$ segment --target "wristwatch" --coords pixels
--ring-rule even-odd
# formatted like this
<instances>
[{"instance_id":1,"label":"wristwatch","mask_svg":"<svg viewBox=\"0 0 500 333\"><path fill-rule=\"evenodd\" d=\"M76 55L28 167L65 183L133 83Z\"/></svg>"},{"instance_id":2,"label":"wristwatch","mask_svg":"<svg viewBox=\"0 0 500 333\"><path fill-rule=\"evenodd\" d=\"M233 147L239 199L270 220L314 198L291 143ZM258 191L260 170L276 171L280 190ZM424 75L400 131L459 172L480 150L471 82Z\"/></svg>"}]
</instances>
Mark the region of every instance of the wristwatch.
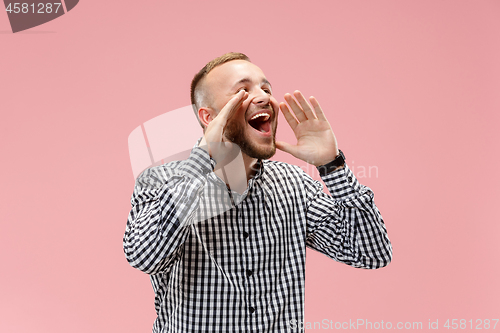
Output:
<instances>
[{"instance_id":1,"label":"wristwatch","mask_svg":"<svg viewBox=\"0 0 500 333\"><path fill-rule=\"evenodd\" d=\"M317 168L319 172L320 176L325 176L336 169L341 166L345 163L345 157L342 151L340 149L339 151L339 155L332 161L324 165L318 166Z\"/></svg>"}]
</instances>

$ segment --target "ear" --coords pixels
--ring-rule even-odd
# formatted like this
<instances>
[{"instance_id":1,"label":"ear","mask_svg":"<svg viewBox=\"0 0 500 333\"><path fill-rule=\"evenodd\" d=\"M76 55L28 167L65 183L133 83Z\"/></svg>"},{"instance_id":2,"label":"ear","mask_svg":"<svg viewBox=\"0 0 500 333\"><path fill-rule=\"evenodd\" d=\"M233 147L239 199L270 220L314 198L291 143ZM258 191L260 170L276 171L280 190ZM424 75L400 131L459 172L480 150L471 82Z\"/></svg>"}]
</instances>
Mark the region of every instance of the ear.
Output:
<instances>
[{"instance_id":1,"label":"ear","mask_svg":"<svg viewBox=\"0 0 500 333\"><path fill-rule=\"evenodd\" d=\"M208 107L202 107L198 109L198 117L201 123L206 127L208 126L210 122L214 119L216 115L214 110Z\"/></svg>"}]
</instances>

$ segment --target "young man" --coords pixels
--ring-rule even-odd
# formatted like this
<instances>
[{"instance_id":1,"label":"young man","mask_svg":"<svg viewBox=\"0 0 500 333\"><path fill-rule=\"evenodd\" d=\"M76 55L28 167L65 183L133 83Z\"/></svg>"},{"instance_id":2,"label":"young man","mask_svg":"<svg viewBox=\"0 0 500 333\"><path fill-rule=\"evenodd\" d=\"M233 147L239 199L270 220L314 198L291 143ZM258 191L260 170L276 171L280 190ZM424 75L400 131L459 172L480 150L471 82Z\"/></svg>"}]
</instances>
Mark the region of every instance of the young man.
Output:
<instances>
[{"instance_id":1,"label":"young man","mask_svg":"<svg viewBox=\"0 0 500 333\"><path fill-rule=\"evenodd\" d=\"M318 102L312 97L307 101L299 91L285 95L286 103L278 103L263 72L241 53L228 53L210 62L194 77L191 88L191 99L204 133L188 159L169 163L146 170L137 180L132 199L132 206L124 238L124 251L131 265L149 274L156 294L155 305L158 316L152 332L291 332L303 319L306 245L337 261L356 267L372 269L386 266L392 258L392 248L381 216L373 201L373 194L369 188L360 185L345 163L332 130ZM299 167L266 159L274 155L277 148L317 167L331 195L322 192L323 186L302 171ZM280 109L297 137L296 145L275 141L277 114Z\"/></svg>"}]
</instances>

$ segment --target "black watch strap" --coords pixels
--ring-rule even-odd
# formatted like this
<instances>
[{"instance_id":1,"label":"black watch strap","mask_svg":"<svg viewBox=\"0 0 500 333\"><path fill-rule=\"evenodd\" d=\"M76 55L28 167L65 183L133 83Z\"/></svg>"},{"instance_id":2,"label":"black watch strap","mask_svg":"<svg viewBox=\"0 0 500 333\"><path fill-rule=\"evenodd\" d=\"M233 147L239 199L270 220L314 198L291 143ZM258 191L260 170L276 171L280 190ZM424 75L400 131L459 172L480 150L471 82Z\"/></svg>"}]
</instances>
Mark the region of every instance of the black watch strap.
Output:
<instances>
[{"instance_id":1,"label":"black watch strap","mask_svg":"<svg viewBox=\"0 0 500 333\"><path fill-rule=\"evenodd\" d=\"M340 149L339 151L339 155L332 161L324 165L318 166L317 168L319 172L320 176L325 176L336 169L341 166L345 163L345 157L342 151Z\"/></svg>"}]
</instances>

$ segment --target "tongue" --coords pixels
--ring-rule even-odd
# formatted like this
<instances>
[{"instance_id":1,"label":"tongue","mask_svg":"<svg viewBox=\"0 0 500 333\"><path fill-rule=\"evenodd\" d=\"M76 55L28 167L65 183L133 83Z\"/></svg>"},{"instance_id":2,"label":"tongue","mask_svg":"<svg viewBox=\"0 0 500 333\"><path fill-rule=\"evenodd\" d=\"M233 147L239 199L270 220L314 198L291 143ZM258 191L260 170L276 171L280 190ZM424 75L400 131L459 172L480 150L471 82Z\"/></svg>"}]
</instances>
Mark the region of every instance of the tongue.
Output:
<instances>
[{"instance_id":1,"label":"tongue","mask_svg":"<svg viewBox=\"0 0 500 333\"><path fill-rule=\"evenodd\" d=\"M250 126L260 132L266 133L270 130L270 126L269 121L261 121L260 119L256 119L254 120L249 122Z\"/></svg>"},{"instance_id":2,"label":"tongue","mask_svg":"<svg viewBox=\"0 0 500 333\"><path fill-rule=\"evenodd\" d=\"M258 129L259 131L265 133L269 132L270 128L270 122L268 121L264 122L261 122Z\"/></svg>"}]
</instances>

